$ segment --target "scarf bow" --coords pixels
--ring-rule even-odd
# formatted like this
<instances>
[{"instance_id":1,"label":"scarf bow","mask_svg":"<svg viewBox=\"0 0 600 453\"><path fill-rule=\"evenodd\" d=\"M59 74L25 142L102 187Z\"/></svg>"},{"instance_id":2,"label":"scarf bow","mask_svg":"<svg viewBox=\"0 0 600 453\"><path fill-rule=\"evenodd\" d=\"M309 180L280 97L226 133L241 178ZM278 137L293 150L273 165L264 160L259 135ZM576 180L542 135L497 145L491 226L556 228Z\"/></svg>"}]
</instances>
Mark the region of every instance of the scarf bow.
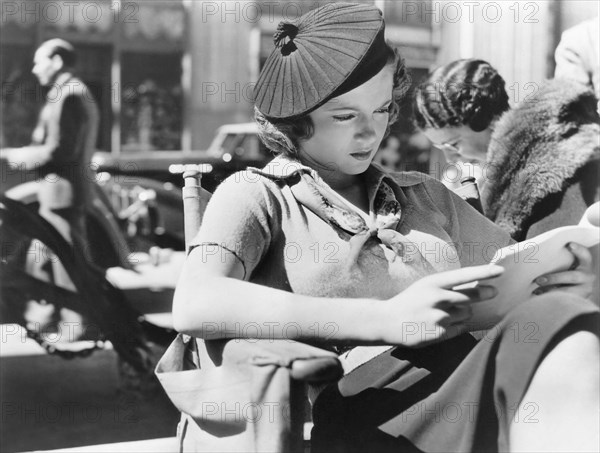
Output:
<instances>
[{"instance_id":1,"label":"scarf bow","mask_svg":"<svg viewBox=\"0 0 600 453\"><path fill-rule=\"evenodd\" d=\"M297 201L330 225L343 231L351 236L349 241L351 250L349 258L351 263L356 263L360 252L365 243L371 238L375 238L386 247L395 253L395 258L399 257L405 262L422 267L425 272L430 273L434 270L420 253L415 244L408 240L400 233L396 229L401 220L402 209L392 189L385 181L381 181L373 202L373 210L369 223L359 214L349 207L345 201L324 183L318 183L308 172L299 172L297 181L289 185Z\"/></svg>"}]
</instances>

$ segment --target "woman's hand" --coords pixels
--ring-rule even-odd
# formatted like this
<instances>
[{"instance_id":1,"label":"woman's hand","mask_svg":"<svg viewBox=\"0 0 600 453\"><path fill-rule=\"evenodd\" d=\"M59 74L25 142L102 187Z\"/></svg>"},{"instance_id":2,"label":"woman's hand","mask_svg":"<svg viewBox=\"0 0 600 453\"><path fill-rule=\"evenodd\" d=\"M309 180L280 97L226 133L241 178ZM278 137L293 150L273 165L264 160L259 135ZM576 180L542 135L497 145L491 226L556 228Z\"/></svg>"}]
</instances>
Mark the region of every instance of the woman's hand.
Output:
<instances>
[{"instance_id":1,"label":"woman's hand","mask_svg":"<svg viewBox=\"0 0 600 453\"><path fill-rule=\"evenodd\" d=\"M569 270L544 275L539 277L533 282L540 286L532 294L539 295L555 290L565 291L579 296L585 298L589 298L593 291L593 287L596 277L593 271L593 262L591 253L587 248L575 242L567 243L567 248L573 255L574 259L573 264Z\"/></svg>"},{"instance_id":2,"label":"woman's hand","mask_svg":"<svg viewBox=\"0 0 600 453\"><path fill-rule=\"evenodd\" d=\"M384 343L418 347L453 337L468 330L470 320L472 313L471 304L493 298L497 293L496 287L486 285L478 285L474 288L455 290L451 289L457 286L499 276L504 271L503 267L492 265L484 265L463 268L431 275L421 279L396 296L388 300L386 330L388 334L384 333Z\"/></svg>"}]
</instances>

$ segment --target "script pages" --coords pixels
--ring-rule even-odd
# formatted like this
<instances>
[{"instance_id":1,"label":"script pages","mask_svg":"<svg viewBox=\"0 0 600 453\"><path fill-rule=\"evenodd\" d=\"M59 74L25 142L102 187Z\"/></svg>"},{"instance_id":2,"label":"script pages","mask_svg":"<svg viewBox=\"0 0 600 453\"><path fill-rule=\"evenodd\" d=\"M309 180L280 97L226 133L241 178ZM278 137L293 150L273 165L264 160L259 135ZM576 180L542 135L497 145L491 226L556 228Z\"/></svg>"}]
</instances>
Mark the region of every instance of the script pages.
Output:
<instances>
[{"instance_id":1,"label":"script pages","mask_svg":"<svg viewBox=\"0 0 600 453\"><path fill-rule=\"evenodd\" d=\"M498 250L490 262L502 266L506 269L501 276L486 281L485 284L494 285L498 290L498 295L492 299L472 304L473 314L471 321L478 328L488 328L494 325L510 310L518 304L530 298L538 286L534 281L537 277L554 272L567 270L574 264L574 258L572 254L565 246L570 242L576 242L591 249L596 269L598 265L598 245L600 241L600 229L598 225L600 216L600 203L594 203L586 212L578 225L560 227L525 241L508 246ZM462 286L453 289L462 289L475 286L478 282Z\"/></svg>"}]
</instances>

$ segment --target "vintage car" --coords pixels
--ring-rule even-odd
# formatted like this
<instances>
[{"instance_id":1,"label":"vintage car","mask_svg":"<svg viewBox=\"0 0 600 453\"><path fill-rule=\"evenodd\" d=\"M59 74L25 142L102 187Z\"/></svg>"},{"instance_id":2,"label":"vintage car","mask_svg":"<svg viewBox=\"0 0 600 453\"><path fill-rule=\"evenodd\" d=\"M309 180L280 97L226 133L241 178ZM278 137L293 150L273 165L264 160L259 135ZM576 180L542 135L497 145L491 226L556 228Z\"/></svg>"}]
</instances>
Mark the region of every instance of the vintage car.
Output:
<instances>
[{"instance_id":1,"label":"vintage car","mask_svg":"<svg viewBox=\"0 0 600 453\"><path fill-rule=\"evenodd\" d=\"M116 155L104 152L98 152L94 155L92 163L99 173L106 172L113 176L120 175L125 177L120 179L127 181L134 181L139 177L177 185L181 183L180 175L184 166L188 164L203 164L203 185L207 190L211 191L226 177L236 171L251 165L262 165L270 158L270 154L259 139L255 123L227 124L218 128L210 145L206 150L176 151L127 152Z\"/></svg>"},{"instance_id":2,"label":"vintage car","mask_svg":"<svg viewBox=\"0 0 600 453\"><path fill-rule=\"evenodd\" d=\"M256 123L226 124L218 128L210 145L206 150L196 151L173 151L129 152L116 155L104 152L97 152L92 159L97 172L99 185L104 188L120 218L127 223L127 233L129 237L145 238L158 246L171 248L183 250L183 217L181 213L181 175L187 165L199 165L203 174L202 185L205 189L212 192L220 182L233 173L251 166L263 166L272 156L259 139Z\"/></svg>"}]
</instances>

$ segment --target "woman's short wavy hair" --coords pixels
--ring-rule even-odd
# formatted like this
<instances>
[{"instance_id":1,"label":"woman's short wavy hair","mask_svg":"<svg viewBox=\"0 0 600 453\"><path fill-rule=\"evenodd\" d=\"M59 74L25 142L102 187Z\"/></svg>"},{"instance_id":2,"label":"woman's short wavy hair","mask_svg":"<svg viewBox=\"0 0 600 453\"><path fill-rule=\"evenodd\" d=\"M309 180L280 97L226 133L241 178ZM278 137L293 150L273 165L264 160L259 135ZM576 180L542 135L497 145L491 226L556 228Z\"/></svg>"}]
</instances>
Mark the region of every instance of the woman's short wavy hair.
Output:
<instances>
[{"instance_id":1,"label":"woman's short wavy hair","mask_svg":"<svg viewBox=\"0 0 600 453\"><path fill-rule=\"evenodd\" d=\"M308 113L292 119L271 119L265 116L255 107L254 112L254 118L258 126L260 138L267 148L276 153L281 153L289 157L296 157L301 141L311 138L314 133L314 125ZM405 98L411 86L411 79L404 62L398 51L386 42L388 56L387 61L387 66L393 65L395 68L393 80L393 97L385 137L389 134L391 125L398 120L401 104Z\"/></svg>"},{"instance_id":2,"label":"woman's short wavy hair","mask_svg":"<svg viewBox=\"0 0 600 453\"><path fill-rule=\"evenodd\" d=\"M505 89L505 82L496 70L487 61L472 59L465 59L455 61L437 69L421 84L417 87L413 101L413 108L415 123L421 129L431 128L438 129L448 126L452 127L466 125L476 132L482 131L489 127L492 122L509 108L508 96Z\"/></svg>"}]
</instances>

